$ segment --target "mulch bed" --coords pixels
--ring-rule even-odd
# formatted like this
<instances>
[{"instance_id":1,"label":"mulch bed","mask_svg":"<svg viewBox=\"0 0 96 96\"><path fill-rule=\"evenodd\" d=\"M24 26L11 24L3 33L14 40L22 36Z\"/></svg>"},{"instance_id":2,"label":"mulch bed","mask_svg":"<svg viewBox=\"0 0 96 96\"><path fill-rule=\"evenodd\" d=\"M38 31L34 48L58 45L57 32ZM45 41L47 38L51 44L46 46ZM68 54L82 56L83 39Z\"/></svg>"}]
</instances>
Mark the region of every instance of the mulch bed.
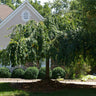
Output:
<instances>
[{"instance_id":1,"label":"mulch bed","mask_svg":"<svg viewBox=\"0 0 96 96\"><path fill-rule=\"evenodd\" d=\"M30 83L11 83L11 85L10 86L20 90L22 90L30 92L50 92L64 89L65 88L69 88L67 89L72 88L96 88L96 86L88 85L83 85L75 84L71 84L61 83L55 80L56 81L48 80L43 80L39 81Z\"/></svg>"}]
</instances>

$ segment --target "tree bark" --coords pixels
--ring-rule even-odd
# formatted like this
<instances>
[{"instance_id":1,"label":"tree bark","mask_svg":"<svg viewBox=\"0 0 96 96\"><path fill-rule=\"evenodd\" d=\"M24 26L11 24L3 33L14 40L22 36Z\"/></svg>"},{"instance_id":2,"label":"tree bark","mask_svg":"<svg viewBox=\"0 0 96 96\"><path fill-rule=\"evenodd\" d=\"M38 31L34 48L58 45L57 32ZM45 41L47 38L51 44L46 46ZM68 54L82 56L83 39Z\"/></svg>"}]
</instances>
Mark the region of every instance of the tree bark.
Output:
<instances>
[{"instance_id":1,"label":"tree bark","mask_svg":"<svg viewBox=\"0 0 96 96\"><path fill-rule=\"evenodd\" d=\"M39 60L37 60L37 68L39 68Z\"/></svg>"},{"instance_id":2,"label":"tree bark","mask_svg":"<svg viewBox=\"0 0 96 96\"><path fill-rule=\"evenodd\" d=\"M49 57L47 57L46 60L46 79L49 79Z\"/></svg>"}]
</instances>

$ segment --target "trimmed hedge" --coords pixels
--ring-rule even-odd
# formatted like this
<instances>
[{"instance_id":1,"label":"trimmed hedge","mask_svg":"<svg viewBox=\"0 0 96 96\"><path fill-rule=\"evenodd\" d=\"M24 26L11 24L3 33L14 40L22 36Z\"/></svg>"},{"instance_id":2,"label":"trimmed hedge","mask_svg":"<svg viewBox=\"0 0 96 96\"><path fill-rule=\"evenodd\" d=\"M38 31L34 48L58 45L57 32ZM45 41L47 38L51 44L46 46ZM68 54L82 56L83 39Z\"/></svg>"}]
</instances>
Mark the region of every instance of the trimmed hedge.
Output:
<instances>
[{"instance_id":1,"label":"trimmed hedge","mask_svg":"<svg viewBox=\"0 0 96 96\"><path fill-rule=\"evenodd\" d=\"M37 79L39 71L37 67L30 67L26 69L24 76L25 79Z\"/></svg>"},{"instance_id":2,"label":"trimmed hedge","mask_svg":"<svg viewBox=\"0 0 96 96\"><path fill-rule=\"evenodd\" d=\"M10 78L11 77L11 73L9 69L5 67L1 67L3 68L0 68L0 78Z\"/></svg>"},{"instance_id":3,"label":"trimmed hedge","mask_svg":"<svg viewBox=\"0 0 96 96\"><path fill-rule=\"evenodd\" d=\"M25 71L21 68L17 68L13 70L11 77L14 78L23 78Z\"/></svg>"},{"instance_id":4,"label":"trimmed hedge","mask_svg":"<svg viewBox=\"0 0 96 96\"><path fill-rule=\"evenodd\" d=\"M41 79L45 79L46 73L46 67L42 67L41 69L40 67L38 78ZM52 72L50 68L49 73L50 79L52 76Z\"/></svg>"},{"instance_id":5,"label":"trimmed hedge","mask_svg":"<svg viewBox=\"0 0 96 96\"><path fill-rule=\"evenodd\" d=\"M55 67L52 72L52 78L56 79L59 78L64 78L65 74L65 70L63 68L59 67Z\"/></svg>"}]
</instances>

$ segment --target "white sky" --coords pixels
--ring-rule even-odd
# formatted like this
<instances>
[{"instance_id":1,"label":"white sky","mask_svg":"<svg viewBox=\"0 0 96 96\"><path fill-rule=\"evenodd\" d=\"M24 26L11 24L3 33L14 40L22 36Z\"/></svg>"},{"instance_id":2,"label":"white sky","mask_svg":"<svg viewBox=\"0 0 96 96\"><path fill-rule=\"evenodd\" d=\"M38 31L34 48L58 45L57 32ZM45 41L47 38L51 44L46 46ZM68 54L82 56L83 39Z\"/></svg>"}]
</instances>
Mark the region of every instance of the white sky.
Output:
<instances>
[{"instance_id":1,"label":"white sky","mask_svg":"<svg viewBox=\"0 0 96 96\"><path fill-rule=\"evenodd\" d=\"M46 2L50 2L48 1L53 2L53 0L52 0L37 0L40 1L42 5ZM20 1L24 1L26 0L22 0ZM34 1L35 0L33 0L33 1Z\"/></svg>"},{"instance_id":2,"label":"white sky","mask_svg":"<svg viewBox=\"0 0 96 96\"><path fill-rule=\"evenodd\" d=\"M46 2L50 2L48 1L53 2L53 0L37 0L41 2L41 4L44 4Z\"/></svg>"}]
</instances>

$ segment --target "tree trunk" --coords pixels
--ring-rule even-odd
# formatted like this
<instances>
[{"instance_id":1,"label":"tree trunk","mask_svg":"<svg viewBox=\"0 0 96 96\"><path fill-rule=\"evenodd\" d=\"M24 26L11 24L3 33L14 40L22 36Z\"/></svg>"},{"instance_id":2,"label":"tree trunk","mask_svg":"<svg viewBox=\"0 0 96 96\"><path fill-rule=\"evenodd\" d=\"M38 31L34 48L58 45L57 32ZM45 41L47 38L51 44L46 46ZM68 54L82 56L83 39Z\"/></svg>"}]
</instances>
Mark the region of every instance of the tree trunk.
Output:
<instances>
[{"instance_id":1,"label":"tree trunk","mask_svg":"<svg viewBox=\"0 0 96 96\"><path fill-rule=\"evenodd\" d=\"M83 48L83 52L84 62L86 58L86 51L85 46L86 48L85 42Z\"/></svg>"},{"instance_id":2,"label":"tree trunk","mask_svg":"<svg viewBox=\"0 0 96 96\"><path fill-rule=\"evenodd\" d=\"M46 79L49 79L49 57L47 57L46 60Z\"/></svg>"},{"instance_id":3,"label":"tree trunk","mask_svg":"<svg viewBox=\"0 0 96 96\"><path fill-rule=\"evenodd\" d=\"M39 68L39 60L37 60L37 68Z\"/></svg>"}]
</instances>

